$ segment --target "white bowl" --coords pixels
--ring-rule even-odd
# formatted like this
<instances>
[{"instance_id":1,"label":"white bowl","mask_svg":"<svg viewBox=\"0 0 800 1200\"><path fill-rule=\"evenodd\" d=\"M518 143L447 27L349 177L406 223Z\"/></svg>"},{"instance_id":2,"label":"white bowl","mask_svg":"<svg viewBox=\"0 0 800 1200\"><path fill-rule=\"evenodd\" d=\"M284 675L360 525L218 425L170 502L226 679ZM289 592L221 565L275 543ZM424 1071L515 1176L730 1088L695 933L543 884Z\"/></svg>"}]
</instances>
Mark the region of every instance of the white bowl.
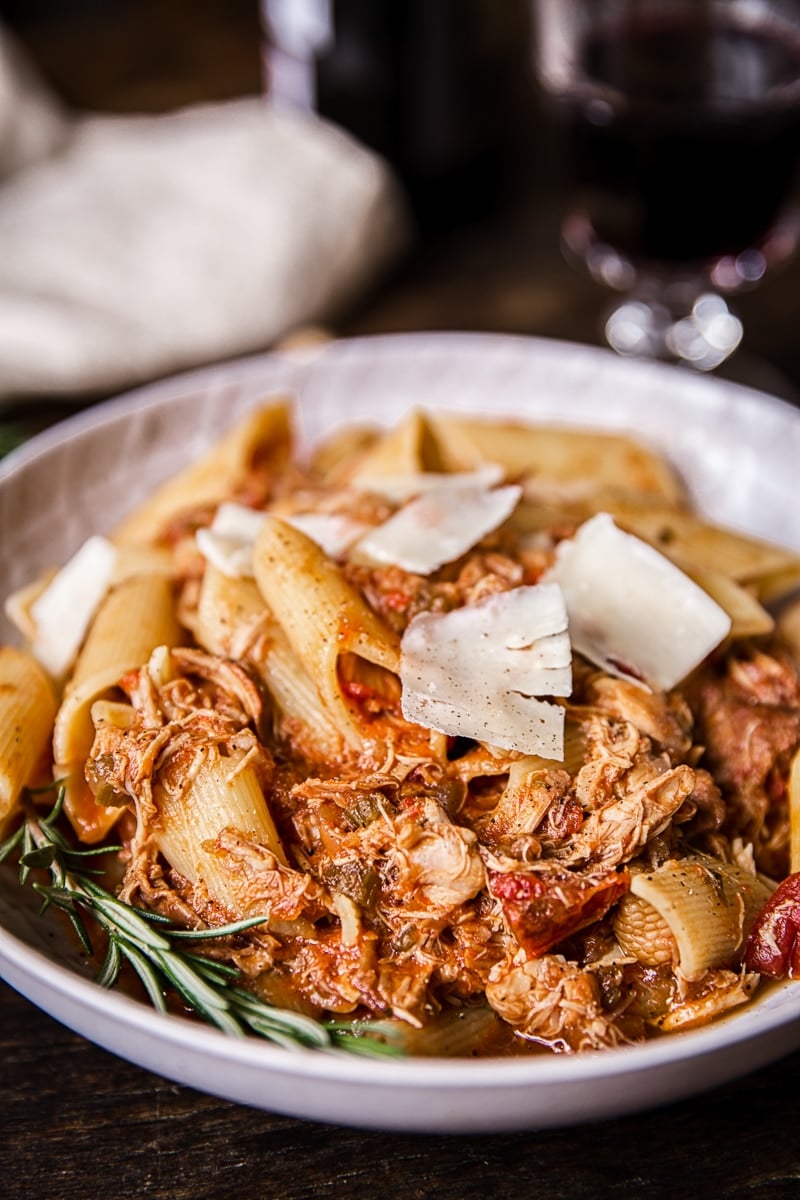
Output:
<instances>
[{"instance_id":1,"label":"white bowl","mask_svg":"<svg viewBox=\"0 0 800 1200\"><path fill-rule=\"evenodd\" d=\"M563 343L489 335L433 334L349 340L298 354L260 356L169 379L69 419L29 443L0 464L0 589L4 595L71 553L89 533L106 531L157 482L212 441L255 401L270 393L290 392L296 397L301 439L307 445L343 423L369 420L391 425L411 406L631 432L668 455L682 471L697 506L714 519L800 549L800 507L793 499L800 456L800 410L754 391L675 368L621 361L607 352ZM170 1079L244 1104L304 1118L368 1128L432 1132L505 1131L577 1124L658 1105L714 1087L800 1046L800 984L772 986L752 1005L709 1027L627 1048L583 1055L466 1061L439 1060L387 1061L281 1049L252 1038L237 1040L180 1017L164 1016L121 994L99 988L58 920L41 920L34 899L7 869L0 873L0 976L49 1014L104 1048Z\"/></svg>"}]
</instances>

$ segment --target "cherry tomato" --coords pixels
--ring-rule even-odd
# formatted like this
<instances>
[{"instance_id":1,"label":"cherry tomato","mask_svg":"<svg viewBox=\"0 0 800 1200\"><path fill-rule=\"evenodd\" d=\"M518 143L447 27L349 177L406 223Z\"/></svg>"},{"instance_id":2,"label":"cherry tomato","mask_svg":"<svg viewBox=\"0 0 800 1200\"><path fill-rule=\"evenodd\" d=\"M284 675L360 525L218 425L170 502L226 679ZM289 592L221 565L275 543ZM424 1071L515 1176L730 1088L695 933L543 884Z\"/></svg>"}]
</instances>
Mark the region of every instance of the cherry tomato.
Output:
<instances>
[{"instance_id":1,"label":"cherry tomato","mask_svg":"<svg viewBox=\"0 0 800 1200\"><path fill-rule=\"evenodd\" d=\"M795 873L784 879L761 910L749 934L746 947L745 962L748 969L773 978L800 978L800 873Z\"/></svg>"}]
</instances>

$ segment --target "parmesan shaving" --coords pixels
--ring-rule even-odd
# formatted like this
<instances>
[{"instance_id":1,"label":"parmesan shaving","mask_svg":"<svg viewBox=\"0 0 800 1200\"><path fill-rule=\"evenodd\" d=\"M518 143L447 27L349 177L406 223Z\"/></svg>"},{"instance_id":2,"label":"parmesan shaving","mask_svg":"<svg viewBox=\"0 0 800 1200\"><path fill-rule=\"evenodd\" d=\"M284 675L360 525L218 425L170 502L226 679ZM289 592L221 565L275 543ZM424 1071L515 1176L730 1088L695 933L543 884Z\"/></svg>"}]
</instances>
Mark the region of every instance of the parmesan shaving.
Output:
<instances>
[{"instance_id":1,"label":"parmesan shaving","mask_svg":"<svg viewBox=\"0 0 800 1200\"><path fill-rule=\"evenodd\" d=\"M325 513L305 513L283 518L290 524L310 538L331 558L337 561L343 560L349 550L371 527L366 522L358 521L343 514Z\"/></svg>"},{"instance_id":2,"label":"parmesan shaving","mask_svg":"<svg viewBox=\"0 0 800 1200\"><path fill-rule=\"evenodd\" d=\"M355 489L381 496L395 503L401 504L415 497L432 492L458 491L467 488L488 489L501 482L505 474L504 468L498 464L487 463L470 472L413 472L393 474L356 476L350 485Z\"/></svg>"},{"instance_id":3,"label":"parmesan shaving","mask_svg":"<svg viewBox=\"0 0 800 1200\"><path fill-rule=\"evenodd\" d=\"M226 575L239 578L253 577L253 546L266 514L232 502L220 505L210 526L196 531L196 542L199 550L209 562ZM341 514L304 513L282 518L314 541L330 557L336 560L343 558L347 551L370 527L366 524Z\"/></svg>"},{"instance_id":4,"label":"parmesan shaving","mask_svg":"<svg viewBox=\"0 0 800 1200\"><path fill-rule=\"evenodd\" d=\"M233 539L243 542L254 543L261 526L264 516L263 512L232 502L227 502L219 505L210 529L219 536Z\"/></svg>"},{"instance_id":5,"label":"parmesan shaving","mask_svg":"<svg viewBox=\"0 0 800 1200\"><path fill-rule=\"evenodd\" d=\"M99 535L89 538L57 573L31 606L30 613L34 627L32 653L53 678L58 679L64 675L75 659L94 615L110 584L116 566L117 550L111 542Z\"/></svg>"},{"instance_id":6,"label":"parmesan shaving","mask_svg":"<svg viewBox=\"0 0 800 1200\"><path fill-rule=\"evenodd\" d=\"M618 528L609 513L600 513L581 526L574 538L559 543L555 563L544 578L560 585L566 602L573 648L612 675L645 683L655 689L668 690L676 686L727 636L731 627L730 617L706 592L652 546Z\"/></svg>"},{"instance_id":7,"label":"parmesan shaving","mask_svg":"<svg viewBox=\"0 0 800 1200\"><path fill-rule=\"evenodd\" d=\"M428 575L443 565L460 557L505 521L517 505L521 495L521 488L515 484L493 490L472 486L444 490L435 489L412 500L381 525L364 536L355 546L359 560L385 565L395 565L415 574Z\"/></svg>"},{"instance_id":8,"label":"parmesan shaving","mask_svg":"<svg viewBox=\"0 0 800 1200\"><path fill-rule=\"evenodd\" d=\"M253 576L253 542L219 535L210 527L197 530L195 538L199 550L205 559L225 575L232 578L247 578Z\"/></svg>"},{"instance_id":9,"label":"parmesan shaving","mask_svg":"<svg viewBox=\"0 0 800 1200\"><path fill-rule=\"evenodd\" d=\"M422 612L409 623L401 643L402 708L405 719L449 735L468 737L490 745L561 761L563 757L564 708L539 697L570 695L572 685L571 654L566 610L559 586L552 584L520 587L490 596L477 604L445 613Z\"/></svg>"}]
</instances>

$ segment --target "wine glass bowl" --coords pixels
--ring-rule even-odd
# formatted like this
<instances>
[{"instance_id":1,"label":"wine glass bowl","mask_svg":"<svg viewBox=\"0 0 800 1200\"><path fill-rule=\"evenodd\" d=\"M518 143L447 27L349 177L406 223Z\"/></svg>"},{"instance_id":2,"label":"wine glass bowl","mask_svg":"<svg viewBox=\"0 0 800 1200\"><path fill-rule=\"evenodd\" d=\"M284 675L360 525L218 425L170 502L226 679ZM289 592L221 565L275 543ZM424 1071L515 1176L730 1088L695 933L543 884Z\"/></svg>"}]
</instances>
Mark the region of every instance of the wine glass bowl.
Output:
<instances>
[{"instance_id":1,"label":"wine glass bowl","mask_svg":"<svg viewBox=\"0 0 800 1200\"><path fill-rule=\"evenodd\" d=\"M604 322L607 341L618 353L683 361L702 370L714 369L737 348L744 330L726 298L759 285L764 276L796 254L800 225L795 197L800 153L800 0L537 0L536 72L557 129L563 158L567 201L561 232L565 254L607 288L622 295Z\"/></svg>"}]
</instances>

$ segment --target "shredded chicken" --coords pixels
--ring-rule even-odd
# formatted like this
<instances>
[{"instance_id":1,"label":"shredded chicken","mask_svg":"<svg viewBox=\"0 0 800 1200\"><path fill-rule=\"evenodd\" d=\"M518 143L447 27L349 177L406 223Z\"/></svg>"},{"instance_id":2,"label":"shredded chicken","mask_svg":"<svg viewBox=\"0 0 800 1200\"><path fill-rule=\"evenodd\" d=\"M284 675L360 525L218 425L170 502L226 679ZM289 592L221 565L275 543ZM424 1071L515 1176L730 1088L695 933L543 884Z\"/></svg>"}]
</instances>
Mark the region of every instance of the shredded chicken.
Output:
<instances>
[{"instance_id":1,"label":"shredded chicken","mask_svg":"<svg viewBox=\"0 0 800 1200\"><path fill-rule=\"evenodd\" d=\"M498 965L491 973L486 989L486 995L494 1010L525 1037L541 1042L554 1049L571 1050L599 1049L621 1044L623 1038L617 1026L603 1011L601 991L593 975L575 966L559 955L549 954L533 960L518 954L510 961Z\"/></svg>"},{"instance_id":2,"label":"shredded chicken","mask_svg":"<svg viewBox=\"0 0 800 1200\"><path fill-rule=\"evenodd\" d=\"M705 752L701 761L710 770L725 799L724 832L730 837L741 837L753 844L757 866L766 873L780 879L786 872L789 834L785 787L789 762L800 744L800 685L796 671L785 657L754 650L737 652L701 671L693 686L693 700L697 716L697 737Z\"/></svg>"},{"instance_id":3,"label":"shredded chicken","mask_svg":"<svg viewBox=\"0 0 800 1200\"><path fill-rule=\"evenodd\" d=\"M659 771L651 762L633 767L618 783L613 797L590 813L571 842L565 861L574 864L590 863L609 866L627 862L644 849L650 839L662 832L693 790L695 781L694 771L684 765Z\"/></svg>"},{"instance_id":4,"label":"shredded chicken","mask_svg":"<svg viewBox=\"0 0 800 1200\"><path fill-rule=\"evenodd\" d=\"M587 704L596 707L601 713L632 726L640 733L676 755L685 755L691 746L692 714L685 700L677 694L666 694L652 691L630 681L616 678L598 672L591 674L586 684L585 695Z\"/></svg>"},{"instance_id":5,"label":"shredded chicken","mask_svg":"<svg viewBox=\"0 0 800 1200\"><path fill-rule=\"evenodd\" d=\"M136 817L122 894L192 926L224 924L236 913L265 913L265 922L244 939L213 951L240 965L258 989L315 1012L388 1015L413 1026L424 1026L447 1003L482 996L523 1043L568 1051L614 1046L651 1028L687 1028L707 1021L750 997L757 978L717 968L690 986L666 967L636 975L601 965L614 942L602 929L629 885L628 863L654 864L686 851L686 838L730 861L763 856L776 827L774 773L800 738L800 699L781 663L760 653L699 675L691 698L705 745L694 750L691 709L681 696L662 696L595 672L583 672L568 714L579 733L582 761L571 771L543 765L494 758L478 747L447 765L389 755L386 769L315 775L270 749L261 688L241 665L199 650L156 651L149 663L122 681L131 714L98 726L86 777L102 803L127 804ZM180 796L208 754L246 756L277 823L288 861L243 829L223 827L209 848L227 873L229 908L165 865L158 851L160 796ZM488 781L496 769L500 785L475 793L473 779Z\"/></svg>"}]
</instances>

